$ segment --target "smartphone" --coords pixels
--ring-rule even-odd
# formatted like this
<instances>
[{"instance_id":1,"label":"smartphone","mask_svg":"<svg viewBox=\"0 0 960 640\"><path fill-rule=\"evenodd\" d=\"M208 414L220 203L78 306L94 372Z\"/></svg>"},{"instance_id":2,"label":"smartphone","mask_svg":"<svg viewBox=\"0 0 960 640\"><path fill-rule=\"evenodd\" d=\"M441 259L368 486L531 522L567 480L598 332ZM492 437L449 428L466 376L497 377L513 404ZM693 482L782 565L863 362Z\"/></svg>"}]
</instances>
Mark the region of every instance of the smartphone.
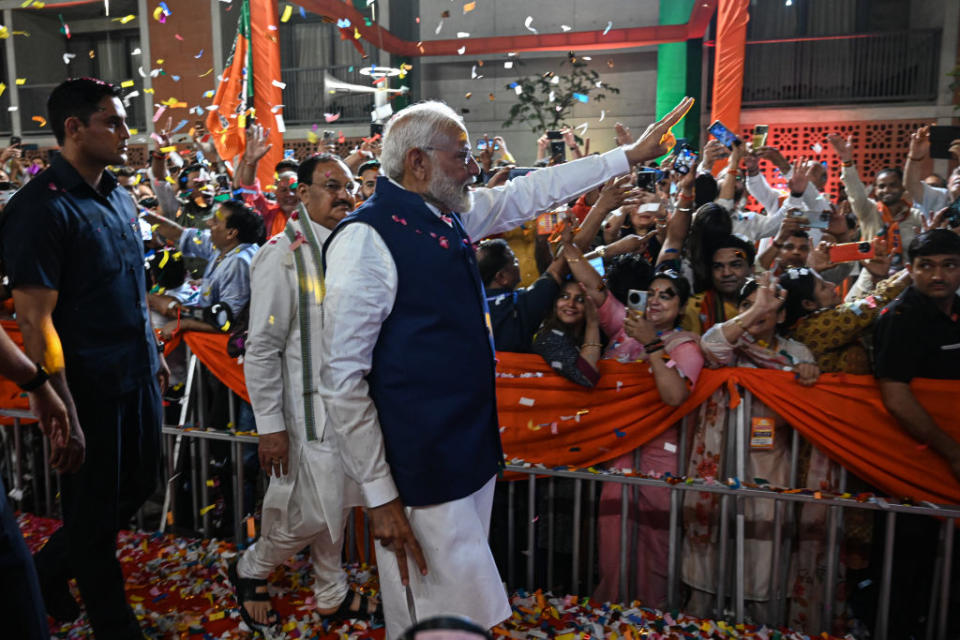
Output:
<instances>
[{"instance_id":1,"label":"smartphone","mask_svg":"<svg viewBox=\"0 0 960 640\"><path fill-rule=\"evenodd\" d=\"M10 146L18 146L20 145L22 141L20 137L18 136L11 136L10 141Z\"/></svg>"},{"instance_id":2,"label":"smartphone","mask_svg":"<svg viewBox=\"0 0 960 640\"><path fill-rule=\"evenodd\" d=\"M324 130L322 136L324 143L328 144L333 142L336 138L336 133L331 130Z\"/></svg>"},{"instance_id":3,"label":"smartphone","mask_svg":"<svg viewBox=\"0 0 960 640\"><path fill-rule=\"evenodd\" d=\"M718 120L715 120L708 128L708 132L711 134L725 146L730 150L738 141L737 136Z\"/></svg>"},{"instance_id":4,"label":"smartphone","mask_svg":"<svg viewBox=\"0 0 960 640\"><path fill-rule=\"evenodd\" d=\"M637 175L637 187L652 193L656 191L656 186L663 174L662 172L656 169L648 168L638 170Z\"/></svg>"},{"instance_id":5,"label":"smartphone","mask_svg":"<svg viewBox=\"0 0 960 640\"><path fill-rule=\"evenodd\" d=\"M508 175L507 181L512 180L517 177L525 175L535 170L535 167L516 167L511 169Z\"/></svg>"},{"instance_id":6,"label":"smartphone","mask_svg":"<svg viewBox=\"0 0 960 640\"><path fill-rule=\"evenodd\" d=\"M769 129L768 125L763 124L759 124L754 126L751 144L752 149L755 150L766 145L767 144L768 130Z\"/></svg>"},{"instance_id":7,"label":"smartphone","mask_svg":"<svg viewBox=\"0 0 960 640\"><path fill-rule=\"evenodd\" d=\"M875 249L872 242L855 242L836 245L830 248L829 253L830 260L835 263L856 261L870 259L875 257Z\"/></svg>"},{"instance_id":8,"label":"smartphone","mask_svg":"<svg viewBox=\"0 0 960 640\"><path fill-rule=\"evenodd\" d=\"M598 273L603 278L605 274L605 270L603 258L599 256L597 256L587 261Z\"/></svg>"},{"instance_id":9,"label":"smartphone","mask_svg":"<svg viewBox=\"0 0 960 640\"><path fill-rule=\"evenodd\" d=\"M949 205L946 219L950 228L955 228L960 227L960 198L959 198Z\"/></svg>"},{"instance_id":10,"label":"smartphone","mask_svg":"<svg viewBox=\"0 0 960 640\"><path fill-rule=\"evenodd\" d=\"M681 175L686 175L695 168L697 160L697 155L693 150L688 147L684 147L679 151L673 166L674 170Z\"/></svg>"},{"instance_id":11,"label":"smartphone","mask_svg":"<svg viewBox=\"0 0 960 640\"><path fill-rule=\"evenodd\" d=\"M545 133L550 141L550 158L554 159L554 164L556 164L564 162L566 158L566 145L563 139L562 132L557 130L550 130Z\"/></svg>"},{"instance_id":12,"label":"smartphone","mask_svg":"<svg viewBox=\"0 0 960 640\"><path fill-rule=\"evenodd\" d=\"M826 230L829 226L832 215L832 211L828 209L819 212L808 212L807 216L808 220L808 227L815 228Z\"/></svg>"},{"instance_id":13,"label":"smartphone","mask_svg":"<svg viewBox=\"0 0 960 640\"><path fill-rule=\"evenodd\" d=\"M371 123L370 128L370 137L374 137L378 135L382 137L384 126L382 123L378 123L374 122L376 123Z\"/></svg>"},{"instance_id":14,"label":"smartphone","mask_svg":"<svg viewBox=\"0 0 960 640\"><path fill-rule=\"evenodd\" d=\"M643 313L645 312L647 303L647 291L642 291L634 289L630 289L628 292L627 301L627 305L629 309Z\"/></svg>"},{"instance_id":15,"label":"smartphone","mask_svg":"<svg viewBox=\"0 0 960 640\"><path fill-rule=\"evenodd\" d=\"M949 148L952 141L960 139L960 126L931 126L929 131L930 137L930 157L935 158L949 159L953 156L949 153Z\"/></svg>"}]
</instances>

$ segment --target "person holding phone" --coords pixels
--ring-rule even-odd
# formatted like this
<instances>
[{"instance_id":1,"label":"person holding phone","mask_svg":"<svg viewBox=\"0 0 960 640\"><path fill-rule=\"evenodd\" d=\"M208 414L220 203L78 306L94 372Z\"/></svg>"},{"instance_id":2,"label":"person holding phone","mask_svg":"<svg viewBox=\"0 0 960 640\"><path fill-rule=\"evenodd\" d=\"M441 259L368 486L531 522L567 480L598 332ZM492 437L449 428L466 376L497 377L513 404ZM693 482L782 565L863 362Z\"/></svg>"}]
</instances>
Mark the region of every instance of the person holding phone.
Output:
<instances>
[{"instance_id":1,"label":"person holding phone","mask_svg":"<svg viewBox=\"0 0 960 640\"><path fill-rule=\"evenodd\" d=\"M671 407L684 403L698 379L703 364L698 335L680 329L679 323L690 293L689 282L677 272L667 269L655 274L648 287L646 307L641 311L619 307L622 329L614 333L606 357L614 356L623 361L646 362L654 378L661 401ZM638 525L636 585L638 598L650 607L663 607L667 598L667 577L669 492L661 488L638 487L636 502L630 507L628 527ZM620 571L621 489L615 483L605 483L601 494L598 519L600 581L592 597L600 602L619 602ZM608 463L609 468L638 469L645 473L677 472L678 426L673 425L650 442ZM614 326L605 325L605 331L612 331Z\"/></svg>"}]
</instances>

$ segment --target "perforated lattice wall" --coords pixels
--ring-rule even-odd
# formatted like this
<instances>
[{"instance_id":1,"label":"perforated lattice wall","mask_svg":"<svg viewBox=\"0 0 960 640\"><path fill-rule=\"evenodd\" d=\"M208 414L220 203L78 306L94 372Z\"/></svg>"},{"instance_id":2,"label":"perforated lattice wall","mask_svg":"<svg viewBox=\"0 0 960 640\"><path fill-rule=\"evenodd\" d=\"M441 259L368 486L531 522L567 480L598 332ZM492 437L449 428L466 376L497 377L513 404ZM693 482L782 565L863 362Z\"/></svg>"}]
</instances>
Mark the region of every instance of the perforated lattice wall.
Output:
<instances>
[{"instance_id":1,"label":"perforated lattice wall","mask_svg":"<svg viewBox=\"0 0 960 640\"><path fill-rule=\"evenodd\" d=\"M828 122L769 125L767 144L778 148L791 161L802 156L826 163L828 171L828 181L825 189L834 199L839 191L841 166L836 154L826 138L830 133L837 133L844 137L853 135L854 158L861 180L867 185L871 184L877 171L888 166L903 168L909 144L910 134L929 121L907 120ZM771 185L786 190L786 185L779 173L769 162L761 162L761 168ZM754 125L762 123L754 123L742 128L744 135L752 135Z\"/></svg>"}]
</instances>

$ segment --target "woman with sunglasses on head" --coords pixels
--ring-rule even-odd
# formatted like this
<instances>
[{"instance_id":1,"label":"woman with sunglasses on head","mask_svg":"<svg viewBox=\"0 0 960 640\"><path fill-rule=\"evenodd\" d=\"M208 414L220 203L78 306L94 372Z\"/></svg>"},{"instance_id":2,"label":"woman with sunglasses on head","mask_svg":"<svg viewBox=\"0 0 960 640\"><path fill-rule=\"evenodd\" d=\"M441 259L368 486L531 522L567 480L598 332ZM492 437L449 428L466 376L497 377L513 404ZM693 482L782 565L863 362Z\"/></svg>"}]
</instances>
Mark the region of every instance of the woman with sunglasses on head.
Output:
<instances>
[{"instance_id":1,"label":"woman with sunglasses on head","mask_svg":"<svg viewBox=\"0 0 960 640\"><path fill-rule=\"evenodd\" d=\"M655 274L650 282L645 313L628 311L619 296L609 294L622 288L614 272L607 288L596 271L584 261L575 247L567 247L565 253L571 270L583 289L598 307L601 329L611 338L603 357L632 362L647 362L654 377L660 401L671 406L683 404L704 363L698 345L698 336L677 328L690 291L688 282L678 273L668 270ZM666 601L668 530L665 525L669 508L669 492L655 488L640 488L630 516L639 526L637 581L640 599L650 606L660 606ZM604 483L599 512L600 582L593 597L604 602L619 601L620 513L621 490L617 484ZM608 464L613 468L636 468L645 473L676 472L677 428L673 426L635 451L628 453Z\"/></svg>"}]
</instances>

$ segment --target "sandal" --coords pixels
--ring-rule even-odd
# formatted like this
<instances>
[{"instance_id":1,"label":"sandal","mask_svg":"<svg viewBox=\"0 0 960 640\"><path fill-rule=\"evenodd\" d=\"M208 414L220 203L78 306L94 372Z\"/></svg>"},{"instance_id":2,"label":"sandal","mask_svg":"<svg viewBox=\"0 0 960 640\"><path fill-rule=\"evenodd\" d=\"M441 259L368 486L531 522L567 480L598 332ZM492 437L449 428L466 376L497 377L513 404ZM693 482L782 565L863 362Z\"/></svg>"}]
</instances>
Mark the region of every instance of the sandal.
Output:
<instances>
[{"instance_id":1,"label":"sandal","mask_svg":"<svg viewBox=\"0 0 960 640\"><path fill-rule=\"evenodd\" d=\"M343 601L337 610L322 617L331 622L337 622L352 619L366 620L374 622L383 620L383 610L382 601L378 601L375 611L369 611L370 598L363 593L349 590ZM359 597L359 602L356 609L350 608L356 597Z\"/></svg>"},{"instance_id":2,"label":"sandal","mask_svg":"<svg viewBox=\"0 0 960 640\"><path fill-rule=\"evenodd\" d=\"M279 619L279 614L271 607L268 612L268 618L271 622L264 624L255 621L245 607L246 602L270 602L270 595L265 591L257 591L261 587L266 587L267 583L266 579L240 578L237 571L237 561L232 561L228 566L228 577L235 590L235 595L242 620L254 633L264 634L264 630L269 628L276 624Z\"/></svg>"}]
</instances>

